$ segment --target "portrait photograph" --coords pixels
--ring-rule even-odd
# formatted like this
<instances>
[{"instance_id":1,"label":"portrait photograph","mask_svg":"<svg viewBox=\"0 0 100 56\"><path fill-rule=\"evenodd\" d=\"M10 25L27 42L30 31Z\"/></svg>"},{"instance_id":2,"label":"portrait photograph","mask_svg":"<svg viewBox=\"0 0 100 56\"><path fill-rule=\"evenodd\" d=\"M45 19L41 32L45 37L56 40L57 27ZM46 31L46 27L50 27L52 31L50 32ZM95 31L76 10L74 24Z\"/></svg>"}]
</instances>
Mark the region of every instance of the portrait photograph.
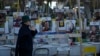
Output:
<instances>
[{"instance_id":1,"label":"portrait photograph","mask_svg":"<svg viewBox=\"0 0 100 56\"><path fill-rule=\"evenodd\" d=\"M50 31L52 27L52 22L50 21L42 21L41 26L42 24L42 30L43 32L48 31Z\"/></svg>"}]
</instances>

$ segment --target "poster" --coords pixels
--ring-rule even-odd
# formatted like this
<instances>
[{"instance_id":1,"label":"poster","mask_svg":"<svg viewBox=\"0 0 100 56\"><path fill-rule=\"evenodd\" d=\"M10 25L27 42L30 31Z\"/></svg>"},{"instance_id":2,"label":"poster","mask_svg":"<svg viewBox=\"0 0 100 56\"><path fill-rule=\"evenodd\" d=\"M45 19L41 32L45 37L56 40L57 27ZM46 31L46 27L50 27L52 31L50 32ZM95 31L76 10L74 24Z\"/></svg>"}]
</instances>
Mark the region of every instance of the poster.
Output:
<instances>
[{"instance_id":1,"label":"poster","mask_svg":"<svg viewBox=\"0 0 100 56\"><path fill-rule=\"evenodd\" d=\"M56 20L54 18L52 21L52 32L56 32L57 25L56 24Z\"/></svg>"},{"instance_id":2,"label":"poster","mask_svg":"<svg viewBox=\"0 0 100 56\"><path fill-rule=\"evenodd\" d=\"M64 27L64 20L60 20L59 23L59 27Z\"/></svg>"},{"instance_id":3,"label":"poster","mask_svg":"<svg viewBox=\"0 0 100 56\"><path fill-rule=\"evenodd\" d=\"M100 29L99 31L100 27L99 29L100 23L98 22L90 22L90 35L89 33L90 37L90 41L91 41L95 42L100 41L99 38L100 40L99 35L100 37L99 33L100 35Z\"/></svg>"},{"instance_id":4,"label":"poster","mask_svg":"<svg viewBox=\"0 0 100 56\"><path fill-rule=\"evenodd\" d=\"M42 21L42 30L43 32L48 31L50 31L52 26L51 25L51 21Z\"/></svg>"},{"instance_id":5,"label":"poster","mask_svg":"<svg viewBox=\"0 0 100 56\"><path fill-rule=\"evenodd\" d=\"M51 17L42 17L41 20L42 32L51 31L52 29L52 24Z\"/></svg>"},{"instance_id":6,"label":"poster","mask_svg":"<svg viewBox=\"0 0 100 56\"><path fill-rule=\"evenodd\" d=\"M70 32L74 32L73 31L76 26L76 20L66 20L65 22L66 26L65 24L66 30L66 31Z\"/></svg>"},{"instance_id":7,"label":"poster","mask_svg":"<svg viewBox=\"0 0 100 56\"><path fill-rule=\"evenodd\" d=\"M57 21L58 28L58 32L61 31L65 31L65 21L64 20L61 20Z\"/></svg>"},{"instance_id":8,"label":"poster","mask_svg":"<svg viewBox=\"0 0 100 56\"><path fill-rule=\"evenodd\" d=\"M21 23L22 16L24 16L24 13L22 12L14 12L13 15L14 23L14 27L20 27Z\"/></svg>"},{"instance_id":9,"label":"poster","mask_svg":"<svg viewBox=\"0 0 100 56\"><path fill-rule=\"evenodd\" d=\"M100 22L90 22L90 29L91 31L92 27L96 27L97 31L98 30L100 29Z\"/></svg>"},{"instance_id":10,"label":"poster","mask_svg":"<svg viewBox=\"0 0 100 56\"><path fill-rule=\"evenodd\" d=\"M90 32L94 31L95 32L99 31L99 26L95 25L91 25L90 28Z\"/></svg>"},{"instance_id":11,"label":"poster","mask_svg":"<svg viewBox=\"0 0 100 56\"><path fill-rule=\"evenodd\" d=\"M18 34L20 26L21 26L21 22L23 22L21 20L23 15L24 17L24 13L22 12L14 12L13 15L13 20L14 32L16 34Z\"/></svg>"},{"instance_id":12,"label":"poster","mask_svg":"<svg viewBox=\"0 0 100 56\"><path fill-rule=\"evenodd\" d=\"M14 27L20 27L21 25L21 16L17 16L19 17L14 18Z\"/></svg>"},{"instance_id":13,"label":"poster","mask_svg":"<svg viewBox=\"0 0 100 56\"><path fill-rule=\"evenodd\" d=\"M8 25L9 31L9 33L12 33L13 27L13 16L7 16Z\"/></svg>"}]
</instances>

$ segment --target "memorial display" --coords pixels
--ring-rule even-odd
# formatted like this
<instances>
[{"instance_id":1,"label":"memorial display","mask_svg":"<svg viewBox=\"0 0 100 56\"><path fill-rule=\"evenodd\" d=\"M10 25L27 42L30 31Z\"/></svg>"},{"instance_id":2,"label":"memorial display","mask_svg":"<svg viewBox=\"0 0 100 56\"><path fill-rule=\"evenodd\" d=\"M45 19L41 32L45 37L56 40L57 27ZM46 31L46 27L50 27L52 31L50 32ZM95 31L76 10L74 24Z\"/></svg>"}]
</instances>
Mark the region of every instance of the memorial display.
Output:
<instances>
[{"instance_id":1,"label":"memorial display","mask_svg":"<svg viewBox=\"0 0 100 56\"><path fill-rule=\"evenodd\" d=\"M34 38L35 39L30 39L33 40L33 54L36 50L37 52L37 53L41 54L45 53L44 48L48 49L49 51L49 56L81 56L84 54L84 50L87 51L91 51L95 52L95 54L100 56L100 19L100 12L99 0L82 0L84 1L78 0L61 0L63 1L57 0L59 1L55 0L32 0L28 1L29 0L23 2L25 2L23 9L25 10L21 11L22 10L20 7L23 3L18 4L18 2L11 2L17 5L15 7L18 9L15 9L11 7L12 9L9 11L13 12L13 17L11 14L10 17L8 12L6 15L5 11L0 10L0 44L2 48L7 47L5 50L9 48L10 49L6 51L10 51L8 56L13 56L15 52L16 42L16 41L18 37L18 33L22 23L22 16L26 15L30 17L31 26L33 26L38 32ZM95 55L92 53L88 53L90 54L86 54L87 56L91 55L91 56ZM12 4L4 4L9 6ZM37 50L38 48L40 51L38 52ZM1 52L3 52L3 50L0 51ZM44 50L41 50L39 49L43 49ZM2 56L1 54L3 53L0 53L1 56ZM2 5L1 4L0 9ZM29 43L28 43L26 44L31 44ZM9 3L8 1L7 3ZM11 51L11 55L10 53Z\"/></svg>"}]
</instances>

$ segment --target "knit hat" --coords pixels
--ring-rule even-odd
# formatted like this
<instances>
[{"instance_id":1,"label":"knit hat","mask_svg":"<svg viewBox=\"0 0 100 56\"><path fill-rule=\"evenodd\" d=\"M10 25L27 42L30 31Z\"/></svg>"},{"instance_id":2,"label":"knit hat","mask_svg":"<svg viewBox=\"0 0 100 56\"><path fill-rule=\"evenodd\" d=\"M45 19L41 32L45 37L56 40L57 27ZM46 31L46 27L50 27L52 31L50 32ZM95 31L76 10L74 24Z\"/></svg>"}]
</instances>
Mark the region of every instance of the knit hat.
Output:
<instances>
[{"instance_id":1,"label":"knit hat","mask_svg":"<svg viewBox=\"0 0 100 56\"><path fill-rule=\"evenodd\" d=\"M23 24L24 23L28 21L30 21L30 20L29 16L23 16L22 19Z\"/></svg>"}]
</instances>

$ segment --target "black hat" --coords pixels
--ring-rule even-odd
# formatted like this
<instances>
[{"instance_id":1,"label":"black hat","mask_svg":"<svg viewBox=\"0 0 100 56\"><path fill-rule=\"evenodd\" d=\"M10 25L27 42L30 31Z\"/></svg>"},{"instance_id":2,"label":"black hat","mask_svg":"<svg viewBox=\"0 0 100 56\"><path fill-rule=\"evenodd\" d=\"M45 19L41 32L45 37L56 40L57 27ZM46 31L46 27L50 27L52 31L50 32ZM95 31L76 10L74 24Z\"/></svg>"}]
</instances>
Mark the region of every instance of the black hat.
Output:
<instances>
[{"instance_id":1,"label":"black hat","mask_svg":"<svg viewBox=\"0 0 100 56\"><path fill-rule=\"evenodd\" d=\"M23 24L24 23L28 21L30 21L30 20L29 16L23 16L22 19Z\"/></svg>"}]
</instances>

